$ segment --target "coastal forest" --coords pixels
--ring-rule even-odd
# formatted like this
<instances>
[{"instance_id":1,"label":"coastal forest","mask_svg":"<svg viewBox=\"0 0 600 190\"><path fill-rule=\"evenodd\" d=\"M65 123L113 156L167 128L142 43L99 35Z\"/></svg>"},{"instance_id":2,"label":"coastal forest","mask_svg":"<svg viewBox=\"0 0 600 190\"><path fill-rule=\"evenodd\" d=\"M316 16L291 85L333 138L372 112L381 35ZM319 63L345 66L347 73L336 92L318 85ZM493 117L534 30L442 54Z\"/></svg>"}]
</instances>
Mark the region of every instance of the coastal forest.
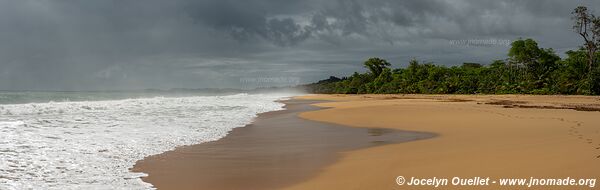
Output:
<instances>
[{"instance_id":1,"label":"coastal forest","mask_svg":"<svg viewBox=\"0 0 600 190\"><path fill-rule=\"evenodd\" d=\"M552 48L541 48L534 39L519 39L512 42L504 60L495 60L488 64L470 63L449 67L415 59L410 60L408 66L404 68L391 68L391 63L384 59L374 57L364 61L363 65L368 70L365 74L356 72L350 76L339 78L334 76L303 87L310 92L318 93L360 94L375 93L389 94L398 93L427 94L561 94L600 95L600 53L598 49L600 45L600 17L596 17L584 5L574 9L572 15L574 35L579 35L583 42L579 49L567 51L564 58L559 57Z\"/></svg>"}]
</instances>

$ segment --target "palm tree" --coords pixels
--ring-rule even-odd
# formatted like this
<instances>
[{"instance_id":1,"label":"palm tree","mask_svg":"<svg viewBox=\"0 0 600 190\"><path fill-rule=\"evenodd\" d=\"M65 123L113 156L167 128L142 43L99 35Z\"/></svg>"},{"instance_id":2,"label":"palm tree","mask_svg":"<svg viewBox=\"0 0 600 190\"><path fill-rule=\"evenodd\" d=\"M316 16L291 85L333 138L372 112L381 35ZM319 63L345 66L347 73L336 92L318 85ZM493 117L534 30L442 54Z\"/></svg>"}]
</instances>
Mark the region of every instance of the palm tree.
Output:
<instances>
[{"instance_id":1,"label":"palm tree","mask_svg":"<svg viewBox=\"0 0 600 190\"><path fill-rule=\"evenodd\" d=\"M369 69L372 74L373 74L373 78L375 78L379 76L383 70L383 69L388 67L392 65L384 59L373 57L375 58L370 58L366 61L364 62L364 66Z\"/></svg>"}]
</instances>

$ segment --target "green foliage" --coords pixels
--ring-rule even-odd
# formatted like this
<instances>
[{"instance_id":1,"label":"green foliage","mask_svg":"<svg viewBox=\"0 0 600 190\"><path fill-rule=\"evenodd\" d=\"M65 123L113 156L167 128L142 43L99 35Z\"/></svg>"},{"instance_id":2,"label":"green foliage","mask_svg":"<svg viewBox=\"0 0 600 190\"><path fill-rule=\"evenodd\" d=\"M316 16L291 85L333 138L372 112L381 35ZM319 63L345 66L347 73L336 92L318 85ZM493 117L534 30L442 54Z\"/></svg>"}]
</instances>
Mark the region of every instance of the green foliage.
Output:
<instances>
[{"instance_id":1,"label":"green foliage","mask_svg":"<svg viewBox=\"0 0 600 190\"><path fill-rule=\"evenodd\" d=\"M557 67L557 61L561 59L556 55L552 49L547 49L539 48L536 42L531 39L521 40L521 39L513 42L508 54L510 62L518 67L524 67L526 71L525 81L524 81L528 88L541 89L548 89L551 82L551 74Z\"/></svg>"},{"instance_id":2,"label":"green foliage","mask_svg":"<svg viewBox=\"0 0 600 190\"><path fill-rule=\"evenodd\" d=\"M369 69L374 78L378 77L383 70L391 65L390 63L383 59L377 58L369 58L368 60L364 62L364 66Z\"/></svg>"},{"instance_id":3,"label":"green foliage","mask_svg":"<svg viewBox=\"0 0 600 190\"><path fill-rule=\"evenodd\" d=\"M574 20L573 30L583 39L584 43L582 47L586 52L587 57L588 82L592 82L596 68L598 50L600 46L600 17L596 16L584 6L579 6L571 13L573 22ZM587 86L590 87L588 91L593 91L591 86Z\"/></svg>"},{"instance_id":4,"label":"green foliage","mask_svg":"<svg viewBox=\"0 0 600 190\"><path fill-rule=\"evenodd\" d=\"M398 93L455 94L511 94L515 93L538 94L567 94L600 95L600 51L600 17L596 17L584 6L579 6L572 12L574 24L573 29L585 42L579 50L566 52L567 57L561 60L552 49L539 48L537 42L531 39L520 39L513 42L508 52L508 60L496 60L486 66L476 63L464 63L460 66L447 67L443 66L437 66L431 63L421 63L415 59L411 59L407 68L390 69L391 64L382 58L371 58L364 62L364 66L369 69L370 73L360 74L355 72L351 77L339 79L330 77L330 79L307 85L310 91L318 93L345 93L349 94L364 93Z\"/></svg>"},{"instance_id":5,"label":"green foliage","mask_svg":"<svg viewBox=\"0 0 600 190\"><path fill-rule=\"evenodd\" d=\"M369 73L356 73L346 78L331 77L313 84L308 85L310 91L317 93L361 94L370 93L407 93L440 94L512 94L516 93L533 94L600 94L600 68L588 73L588 59L587 51L583 49L566 52L567 57L563 59L556 55L552 49L539 48L537 43L531 39L519 39L512 43L507 60L496 60L487 65L476 63L464 63L460 66L445 67L426 62L420 62L415 59L410 60L409 65L405 68L392 69L388 67L392 64L381 58L371 58L363 63L369 69Z\"/></svg>"}]
</instances>

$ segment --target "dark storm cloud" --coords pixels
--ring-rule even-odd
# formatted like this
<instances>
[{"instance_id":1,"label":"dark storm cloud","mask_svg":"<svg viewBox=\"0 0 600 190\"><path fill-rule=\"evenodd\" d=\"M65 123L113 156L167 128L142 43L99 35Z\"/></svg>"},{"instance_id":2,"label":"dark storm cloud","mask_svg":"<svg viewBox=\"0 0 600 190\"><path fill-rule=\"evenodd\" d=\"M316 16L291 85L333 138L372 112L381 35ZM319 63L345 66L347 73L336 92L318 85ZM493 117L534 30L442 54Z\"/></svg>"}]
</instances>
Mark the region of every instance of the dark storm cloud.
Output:
<instances>
[{"instance_id":1,"label":"dark storm cloud","mask_svg":"<svg viewBox=\"0 0 600 190\"><path fill-rule=\"evenodd\" d=\"M552 47L559 53L576 48L581 42L571 30L570 12L578 5L587 5L593 10L600 11L600 3L596 1L498 1L387 0L344 0L334 1L316 0L298 1L261 0L245 1L221 0L149 0L143 1L103 0L99 1L1 0L0 8L0 89L69 90L198 87L240 87L240 78L296 77L307 83L331 75L342 75L361 70L360 62L368 57L377 56L388 59L396 66L405 65L411 57L447 65L455 65L464 62L488 62L493 59L504 59L508 47L504 45L478 46L452 45L452 41L481 39L513 40L520 37L537 39L542 47Z\"/></svg>"}]
</instances>

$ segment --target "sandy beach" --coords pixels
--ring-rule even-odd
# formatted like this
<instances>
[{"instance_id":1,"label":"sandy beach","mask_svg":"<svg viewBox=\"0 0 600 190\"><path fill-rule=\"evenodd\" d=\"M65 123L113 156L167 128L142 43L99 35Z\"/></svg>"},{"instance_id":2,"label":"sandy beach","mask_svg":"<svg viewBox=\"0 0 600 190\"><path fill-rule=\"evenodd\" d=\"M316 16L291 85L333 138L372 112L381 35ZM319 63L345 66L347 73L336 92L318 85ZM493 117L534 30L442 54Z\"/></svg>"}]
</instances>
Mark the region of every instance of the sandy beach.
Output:
<instances>
[{"instance_id":1,"label":"sandy beach","mask_svg":"<svg viewBox=\"0 0 600 190\"><path fill-rule=\"evenodd\" d=\"M263 113L258 116L253 123L245 127L234 129L225 137L216 141L189 146L180 147L175 150L148 157L143 160L138 161L132 171L137 172L143 172L150 175L142 179L160 189L279 189L299 183L316 175L326 166L333 164L340 158L339 152L343 152L365 148L429 138L436 135L429 133L415 132L378 128L351 128L335 124L312 121L298 117L299 113L324 109L310 105L323 101L305 100L288 100L282 102L286 104L286 110Z\"/></svg>"},{"instance_id":2,"label":"sandy beach","mask_svg":"<svg viewBox=\"0 0 600 190\"><path fill-rule=\"evenodd\" d=\"M298 99L334 100L338 102L316 104L330 109L302 113L301 117L313 120L340 124L353 127L373 127L430 132L440 135L427 140L393 144L360 150L345 152L339 161L327 167L316 176L304 182L292 186L286 189L402 189L394 180L397 176L424 178L478 177L503 178L598 178L600 171L600 111L577 111L578 106L582 110L596 110L600 104L599 97L573 96L531 96L523 95L485 96L463 95L308 95ZM575 189L590 188L587 186L539 186L532 188L543 189ZM500 186L447 186L443 188L483 188L498 189ZM432 186L410 186L411 190L419 187L427 189ZM516 189L524 187L514 186L501 188Z\"/></svg>"},{"instance_id":3,"label":"sandy beach","mask_svg":"<svg viewBox=\"0 0 600 190\"><path fill-rule=\"evenodd\" d=\"M144 181L151 183L160 189L387 189L431 189L433 186L399 186L395 180L399 176L422 179L459 177L466 179L478 177L496 180L503 178L555 178L596 179L600 174L600 114L600 98L588 96L469 95L306 95L287 102L287 110L261 114L253 124L243 128L237 128L224 138L217 141L184 147L139 161L133 170L148 173ZM500 187L496 183L486 186L443 186L442 189L521 189L527 187L517 186ZM534 186L530 189L592 189L588 186ZM326 109L319 109L307 105L312 104Z\"/></svg>"}]
</instances>

